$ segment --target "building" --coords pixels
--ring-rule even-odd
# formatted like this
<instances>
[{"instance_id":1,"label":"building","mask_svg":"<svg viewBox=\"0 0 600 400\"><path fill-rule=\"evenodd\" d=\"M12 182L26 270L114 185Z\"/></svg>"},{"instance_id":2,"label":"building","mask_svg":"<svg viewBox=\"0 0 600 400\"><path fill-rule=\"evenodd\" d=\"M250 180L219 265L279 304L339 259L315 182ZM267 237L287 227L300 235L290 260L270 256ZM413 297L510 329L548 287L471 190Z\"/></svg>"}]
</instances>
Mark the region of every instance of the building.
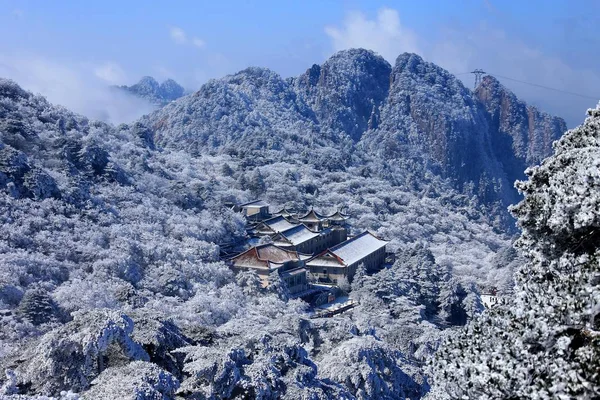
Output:
<instances>
[{"instance_id":1,"label":"building","mask_svg":"<svg viewBox=\"0 0 600 400\"><path fill-rule=\"evenodd\" d=\"M307 261L306 265L312 275L316 277L319 282L336 284L340 278L344 277L350 281L352 280L359 265L363 263L367 271L375 271L385 263L386 252L385 249L387 242L380 239L368 231L366 231L361 234L351 238L324 251Z\"/></svg>"},{"instance_id":2,"label":"building","mask_svg":"<svg viewBox=\"0 0 600 400\"><path fill-rule=\"evenodd\" d=\"M258 237L265 236L270 236L275 244L283 248L299 251L298 252L311 255L322 251L347 239L347 233L344 227L335 225L331 228L327 228L316 231L301 223L292 222L290 219L280 215L257 223L248 233L252 236Z\"/></svg>"},{"instance_id":3,"label":"building","mask_svg":"<svg viewBox=\"0 0 600 400\"><path fill-rule=\"evenodd\" d=\"M483 304L486 308L490 308L493 307L498 304L499 300L499 298L497 294L497 290L494 286L490 288L484 289L480 297Z\"/></svg>"},{"instance_id":4,"label":"building","mask_svg":"<svg viewBox=\"0 0 600 400\"><path fill-rule=\"evenodd\" d=\"M309 257L301 255L297 252L289 249L284 249L273 244L266 244L253 247L246 251L230 259L229 262L234 271L250 270L255 271L261 280L263 287L268 287L269 275L276 270L286 283L291 294L294 295L302 292L308 290L307 272L305 265L305 260Z\"/></svg>"},{"instance_id":5,"label":"building","mask_svg":"<svg viewBox=\"0 0 600 400\"><path fill-rule=\"evenodd\" d=\"M297 217L298 221L314 231L319 231L323 229L323 226L327 219L326 217L314 211L312 208L311 210L304 214Z\"/></svg>"},{"instance_id":6,"label":"building","mask_svg":"<svg viewBox=\"0 0 600 400\"><path fill-rule=\"evenodd\" d=\"M240 205L240 209L243 215L250 221L261 221L270 217L269 210L269 204L261 200L258 200Z\"/></svg>"},{"instance_id":7,"label":"building","mask_svg":"<svg viewBox=\"0 0 600 400\"><path fill-rule=\"evenodd\" d=\"M298 224L291 228L284 231L279 232L272 236L273 243L283 248L292 249L300 253L311 255L326 248L332 236L330 230L326 231L316 232L311 230L306 226L302 224Z\"/></svg>"},{"instance_id":8,"label":"building","mask_svg":"<svg viewBox=\"0 0 600 400\"><path fill-rule=\"evenodd\" d=\"M291 222L285 217L281 215L265 220L259 223L252 229L251 234L258 236L272 235L281 232L288 230L295 227L299 225L299 224Z\"/></svg>"},{"instance_id":9,"label":"building","mask_svg":"<svg viewBox=\"0 0 600 400\"><path fill-rule=\"evenodd\" d=\"M339 211L336 211L336 212L326 217L326 226L342 226L342 227L346 226L348 217L347 215L343 214Z\"/></svg>"}]
</instances>

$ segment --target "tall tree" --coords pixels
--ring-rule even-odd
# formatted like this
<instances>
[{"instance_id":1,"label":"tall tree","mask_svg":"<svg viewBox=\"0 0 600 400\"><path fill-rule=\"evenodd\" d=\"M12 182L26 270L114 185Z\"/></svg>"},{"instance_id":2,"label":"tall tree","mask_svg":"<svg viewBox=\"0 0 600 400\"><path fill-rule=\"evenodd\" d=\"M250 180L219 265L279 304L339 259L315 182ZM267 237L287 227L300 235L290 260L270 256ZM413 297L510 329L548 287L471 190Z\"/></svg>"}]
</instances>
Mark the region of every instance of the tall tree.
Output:
<instances>
[{"instance_id":1,"label":"tall tree","mask_svg":"<svg viewBox=\"0 0 600 400\"><path fill-rule=\"evenodd\" d=\"M515 275L515 293L503 305L486 313L460 335L448 341L432 364L436 386L431 398L540 399L600 399L600 126L600 106L591 111L583 125L566 133L554 146L555 154L543 161L542 165L526 170L529 180L516 184L526 198L512 209L523 232L516 243L527 261Z\"/></svg>"}]
</instances>

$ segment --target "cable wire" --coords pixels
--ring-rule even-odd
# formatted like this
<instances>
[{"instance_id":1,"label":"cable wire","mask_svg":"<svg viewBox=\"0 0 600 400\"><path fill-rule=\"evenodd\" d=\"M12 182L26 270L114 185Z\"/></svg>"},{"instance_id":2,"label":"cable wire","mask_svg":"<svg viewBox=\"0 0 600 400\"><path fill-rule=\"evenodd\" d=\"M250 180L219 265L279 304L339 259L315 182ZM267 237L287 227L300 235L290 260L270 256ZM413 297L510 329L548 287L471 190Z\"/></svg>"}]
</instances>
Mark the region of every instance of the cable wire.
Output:
<instances>
[{"instance_id":1,"label":"cable wire","mask_svg":"<svg viewBox=\"0 0 600 400\"><path fill-rule=\"evenodd\" d=\"M567 94L584 98L596 100L596 101L600 100L600 96L598 97L594 97L587 95L577 93L563 90L546 86L519 80L492 73L487 73L487 74L498 78L505 79L533 86Z\"/></svg>"}]
</instances>

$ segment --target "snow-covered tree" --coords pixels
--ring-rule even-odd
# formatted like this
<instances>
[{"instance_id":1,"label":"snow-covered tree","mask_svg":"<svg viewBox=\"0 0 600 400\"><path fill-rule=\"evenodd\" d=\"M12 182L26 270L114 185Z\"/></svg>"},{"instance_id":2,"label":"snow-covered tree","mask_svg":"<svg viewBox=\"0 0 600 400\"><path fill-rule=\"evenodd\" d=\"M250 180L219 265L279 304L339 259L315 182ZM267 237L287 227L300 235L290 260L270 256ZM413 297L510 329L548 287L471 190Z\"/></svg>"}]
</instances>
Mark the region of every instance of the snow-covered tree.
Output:
<instances>
[{"instance_id":1,"label":"snow-covered tree","mask_svg":"<svg viewBox=\"0 0 600 400\"><path fill-rule=\"evenodd\" d=\"M466 399L495 399L518 398L545 399L596 398L600 395L600 275L600 112L600 106L590 112L583 125L568 132L554 144L555 154L543 161L541 165L527 170L528 180L516 185L526 198L512 209L523 232L515 244L527 261L517 272L514 296L507 298L504 304L485 313L461 334L449 340L432 363L437 388L432 396Z\"/></svg>"}]
</instances>

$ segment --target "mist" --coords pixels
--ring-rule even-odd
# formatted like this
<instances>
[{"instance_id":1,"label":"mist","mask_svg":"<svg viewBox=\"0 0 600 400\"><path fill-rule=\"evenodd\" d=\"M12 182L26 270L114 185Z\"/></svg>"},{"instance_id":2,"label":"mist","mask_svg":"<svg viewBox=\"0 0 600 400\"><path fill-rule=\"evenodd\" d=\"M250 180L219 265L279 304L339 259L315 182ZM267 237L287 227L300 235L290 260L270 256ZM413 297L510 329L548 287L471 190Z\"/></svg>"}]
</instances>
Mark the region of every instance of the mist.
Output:
<instances>
[{"instance_id":1,"label":"mist","mask_svg":"<svg viewBox=\"0 0 600 400\"><path fill-rule=\"evenodd\" d=\"M60 105L89 118L115 124L132 122L157 108L145 100L119 90L111 86L118 83L124 83L125 77L123 73L116 73L114 68L108 70L106 65L97 66L87 63L76 63L62 62L36 56L15 55L11 56L0 55L0 76L13 80L23 88L37 94L43 95L52 103Z\"/></svg>"}]
</instances>

